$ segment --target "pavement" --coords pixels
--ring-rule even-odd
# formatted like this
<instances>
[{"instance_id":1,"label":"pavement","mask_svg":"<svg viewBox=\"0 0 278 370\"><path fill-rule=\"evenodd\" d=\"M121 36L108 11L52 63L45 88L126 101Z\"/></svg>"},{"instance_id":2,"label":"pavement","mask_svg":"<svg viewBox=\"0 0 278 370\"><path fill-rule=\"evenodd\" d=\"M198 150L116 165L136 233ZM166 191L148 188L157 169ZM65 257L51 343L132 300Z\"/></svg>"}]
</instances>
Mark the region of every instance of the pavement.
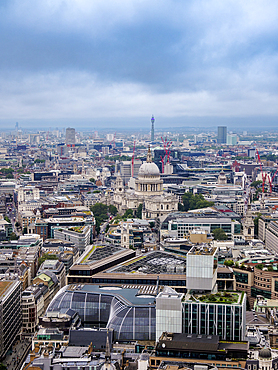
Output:
<instances>
[{"instance_id":1,"label":"pavement","mask_svg":"<svg viewBox=\"0 0 278 370\"><path fill-rule=\"evenodd\" d=\"M12 353L8 354L2 362L6 366L8 370L19 370L21 367L30 350L31 346L31 341L27 339L23 339L20 341L18 341L13 344L12 349Z\"/></svg>"}]
</instances>

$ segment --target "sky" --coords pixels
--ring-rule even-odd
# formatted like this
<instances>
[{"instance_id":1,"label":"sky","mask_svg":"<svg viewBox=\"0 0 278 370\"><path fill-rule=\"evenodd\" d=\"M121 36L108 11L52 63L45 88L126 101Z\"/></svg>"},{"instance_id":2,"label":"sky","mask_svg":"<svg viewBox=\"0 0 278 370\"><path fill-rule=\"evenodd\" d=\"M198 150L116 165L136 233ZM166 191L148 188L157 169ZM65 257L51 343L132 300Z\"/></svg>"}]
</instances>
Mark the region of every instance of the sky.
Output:
<instances>
[{"instance_id":1,"label":"sky","mask_svg":"<svg viewBox=\"0 0 278 370\"><path fill-rule=\"evenodd\" d=\"M94 129L120 127L139 129L150 127L150 117L154 114L156 128L167 128L193 126L211 127L226 123L230 130L240 128L244 129L278 127L278 0L78 0L0 0L0 129L14 126L17 121L22 128L74 127Z\"/></svg>"}]
</instances>

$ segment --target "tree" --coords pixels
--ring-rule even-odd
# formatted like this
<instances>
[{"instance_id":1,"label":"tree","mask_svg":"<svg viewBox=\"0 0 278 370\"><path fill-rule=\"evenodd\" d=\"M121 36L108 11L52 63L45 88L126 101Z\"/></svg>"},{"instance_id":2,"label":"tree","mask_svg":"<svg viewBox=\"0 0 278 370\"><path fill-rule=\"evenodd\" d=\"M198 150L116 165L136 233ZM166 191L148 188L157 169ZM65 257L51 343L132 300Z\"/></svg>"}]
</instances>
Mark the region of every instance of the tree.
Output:
<instances>
[{"instance_id":1,"label":"tree","mask_svg":"<svg viewBox=\"0 0 278 370\"><path fill-rule=\"evenodd\" d=\"M90 208L94 215L96 222L96 231L98 234L100 230L100 226L103 221L107 219L108 215L108 206L102 203L97 203L94 205L90 207L92 208Z\"/></svg>"},{"instance_id":2,"label":"tree","mask_svg":"<svg viewBox=\"0 0 278 370\"><path fill-rule=\"evenodd\" d=\"M96 203L95 205L91 206L91 210L93 213L95 217L102 217L100 218L106 219L107 218L108 206L102 203Z\"/></svg>"},{"instance_id":3,"label":"tree","mask_svg":"<svg viewBox=\"0 0 278 370\"><path fill-rule=\"evenodd\" d=\"M144 204L140 203L137 208L136 213L136 217L142 219L142 211L143 205Z\"/></svg>"},{"instance_id":4,"label":"tree","mask_svg":"<svg viewBox=\"0 0 278 370\"><path fill-rule=\"evenodd\" d=\"M52 254L44 253L40 258L39 256L38 263L39 261L39 266L46 260L58 260L58 256L54 254Z\"/></svg>"},{"instance_id":5,"label":"tree","mask_svg":"<svg viewBox=\"0 0 278 370\"><path fill-rule=\"evenodd\" d=\"M230 267L232 267L234 265L234 261L232 260L225 260L224 265Z\"/></svg>"},{"instance_id":6,"label":"tree","mask_svg":"<svg viewBox=\"0 0 278 370\"><path fill-rule=\"evenodd\" d=\"M214 202L208 201L205 200L202 194L197 194L195 195L191 193L187 192L182 196L182 199L183 203L179 203L179 209L180 211L184 211L186 212L190 210L204 208L215 205L214 204Z\"/></svg>"},{"instance_id":7,"label":"tree","mask_svg":"<svg viewBox=\"0 0 278 370\"><path fill-rule=\"evenodd\" d=\"M10 240L18 240L19 238L13 231L10 235Z\"/></svg>"},{"instance_id":8,"label":"tree","mask_svg":"<svg viewBox=\"0 0 278 370\"><path fill-rule=\"evenodd\" d=\"M94 178L90 178L89 181L93 183L95 183L95 179Z\"/></svg>"},{"instance_id":9,"label":"tree","mask_svg":"<svg viewBox=\"0 0 278 370\"><path fill-rule=\"evenodd\" d=\"M114 205L110 205L108 208L109 212L114 216L116 215L118 211L116 207Z\"/></svg>"},{"instance_id":10,"label":"tree","mask_svg":"<svg viewBox=\"0 0 278 370\"><path fill-rule=\"evenodd\" d=\"M258 181L254 181L251 183L251 187L253 187L257 189L262 183L262 181L260 180L256 180Z\"/></svg>"},{"instance_id":11,"label":"tree","mask_svg":"<svg viewBox=\"0 0 278 370\"><path fill-rule=\"evenodd\" d=\"M35 159L34 163L45 163L45 159L37 159L39 158Z\"/></svg>"},{"instance_id":12,"label":"tree","mask_svg":"<svg viewBox=\"0 0 278 370\"><path fill-rule=\"evenodd\" d=\"M221 228L217 228L215 229L214 229L213 233L212 231L215 240L227 240L227 236L223 229Z\"/></svg>"},{"instance_id":13,"label":"tree","mask_svg":"<svg viewBox=\"0 0 278 370\"><path fill-rule=\"evenodd\" d=\"M133 216L133 210L131 209L127 209L124 214L123 217L124 218L132 218Z\"/></svg>"},{"instance_id":14,"label":"tree","mask_svg":"<svg viewBox=\"0 0 278 370\"><path fill-rule=\"evenodd\" d=\"M5 220L10 223L12 222L10 220L9 217L5 216L4 219Z\"/></svg>"}]
</instances>

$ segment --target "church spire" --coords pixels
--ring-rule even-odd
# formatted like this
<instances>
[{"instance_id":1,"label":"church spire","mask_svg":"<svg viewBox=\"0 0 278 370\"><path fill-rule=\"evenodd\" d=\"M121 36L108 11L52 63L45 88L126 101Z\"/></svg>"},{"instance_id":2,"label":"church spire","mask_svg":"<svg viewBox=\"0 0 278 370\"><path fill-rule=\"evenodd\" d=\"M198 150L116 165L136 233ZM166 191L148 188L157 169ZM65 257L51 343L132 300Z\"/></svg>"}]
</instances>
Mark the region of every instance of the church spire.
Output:
<instances>
[{"instance_id":1,"label":"church spire","mask_svg":"<svg viewBox=\"0 0 278 370\"><path fill-rule=\"evenodd\" d=\"M150 148L150 147L149 145L147 156L147 160L146 161L147 163L151 163L152 161L152 156Z\"/></svg>"}]
</instances>

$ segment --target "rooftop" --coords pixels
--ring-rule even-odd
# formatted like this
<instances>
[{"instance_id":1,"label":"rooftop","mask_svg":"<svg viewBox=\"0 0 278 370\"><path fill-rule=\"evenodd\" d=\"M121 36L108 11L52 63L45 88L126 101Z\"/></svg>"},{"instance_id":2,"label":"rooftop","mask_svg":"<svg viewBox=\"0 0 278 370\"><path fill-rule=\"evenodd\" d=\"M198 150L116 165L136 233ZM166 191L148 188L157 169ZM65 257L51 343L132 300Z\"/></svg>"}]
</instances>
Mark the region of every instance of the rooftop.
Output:
<instances>
[{"instance_id":1,"label":"rooftop","mask_svg":"<svg viewBox=\"0 0 278 370\"><path fill-rule=\"evenodd\" d=\"M166 252L158 251L153 251L131 259L121 264L106 271L108 273L127 273L132 274L136 273L147 274L154 274L169 273L173 274L173 269L179 271L183 274L185 269L186 261L185 257L181 255L174 255L170 253ZM176 266L180 266L178 270Z\"/></svg>"},{"instance_id":2,"label":"rooftop","mask_svg":"<svg viewBox=\"0 0 278 370\"><path fill-rule=\"evenodd\" d=\"M216 247L212 247L206 244L202 244L204 245L197 245L192 247L188 253L188 255L214 255L217 250L217 248Z\"/></svg>"},{"instance_id":3,"label":"rooftop","mask_svg":"<svg viewBox=\"0 0 278 370\"><path fill-rule=\"evenodd\" d=\"M4 294L9 288L12 284L14 282L10 281L0 281L0 296L1 298Z\"/></svg>"},{"instance_id":4,"label":"rooftop","mask_svg":"<svg viewBox=\"0 0 278 370\"><path fill-rule=\"evenodd\" d=\"M106 244L108 245L94 245L90 248L85 251L78 262L80 264L90 264L104 259L110 256L116 255L116 254L126 250L125 248L117 247L113 245L110 245Z\"/></svg>"},{"instance_id":5,"label":"rooftop","mask_svg":"<svg viewBox=\"0 0 278 370\"><path fill-rule=\"evenodd\" d=\"M243 296L244 296L244 292L240 293L234 292L229 292L225 291L223 292L218 292L214 294L205 294L203 295L199 294L195 294L193 295L189 293L185 296L184 300L187 301L192 301L198 303L211 303L216 304L214 303L225 304L241 304Z\"/></svg>"},{"instance_id":6,"label":"rooftop","mask_svg":"<svg viewBox=\"0 0 278 370\"><path fill-rule=\"evenodd\" d=\"M156 287L150 286L144 286L146 287L132 285L112 286L114 285L109 286L105 286L89 284L80 285L68 285L65 291L81 292L88 293L93 293L111 295L115 295L123 298L128 304L131 303L135 305L144 305L155 304L155 299L157 291L156 292Z\"/></svg>"}]
</instances>

